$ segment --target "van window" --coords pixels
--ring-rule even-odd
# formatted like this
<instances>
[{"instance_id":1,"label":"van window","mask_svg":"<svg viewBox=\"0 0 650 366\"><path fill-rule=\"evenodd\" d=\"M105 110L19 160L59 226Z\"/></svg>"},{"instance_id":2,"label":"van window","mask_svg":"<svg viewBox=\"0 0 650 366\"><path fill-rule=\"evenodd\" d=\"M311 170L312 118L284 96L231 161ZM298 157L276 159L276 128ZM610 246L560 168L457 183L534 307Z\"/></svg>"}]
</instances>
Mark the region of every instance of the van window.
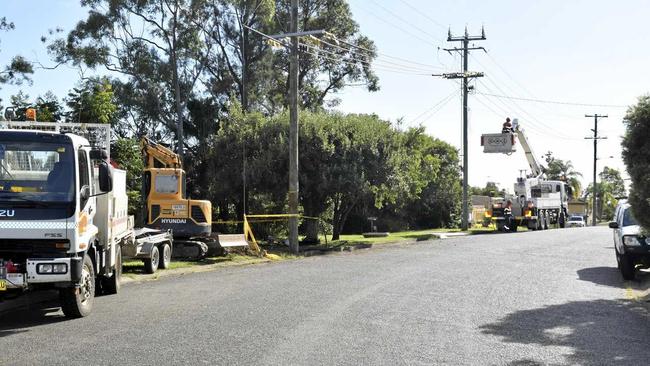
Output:
<instances>
[{"instance_id":1,"label":"van window","mask_svg":"<svg viewBox=\"0 0 650 366\"><path fill-rule=\"evenodd\" d=\"M625 209L623 217L623 227L627 226L638 225L637 221L636 220L632 215L631 209L630 208L626 208L628 209Z\"/></svg>"}]
</instances>

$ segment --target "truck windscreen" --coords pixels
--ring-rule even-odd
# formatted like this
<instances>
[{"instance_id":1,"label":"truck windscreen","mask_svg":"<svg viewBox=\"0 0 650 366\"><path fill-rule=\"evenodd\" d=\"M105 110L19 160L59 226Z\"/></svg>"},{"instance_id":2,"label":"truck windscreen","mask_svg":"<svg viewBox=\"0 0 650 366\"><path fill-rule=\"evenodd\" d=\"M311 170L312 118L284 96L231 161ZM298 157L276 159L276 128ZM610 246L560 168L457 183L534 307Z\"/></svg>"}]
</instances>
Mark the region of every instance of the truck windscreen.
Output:
<instances>
[{"instance_id":1,"label":"truck windscreen","mask_svg":"<svg viewBox=\"0 0 650 366\"><path fill-rule=\"evenodd\" d=\"M74 179L75 173L74 156L72 146L63 142L37 141L17 141L10 139L0 139L0 202L54 202L67 203L74 200Z\"/></svg>"}]
</instances>

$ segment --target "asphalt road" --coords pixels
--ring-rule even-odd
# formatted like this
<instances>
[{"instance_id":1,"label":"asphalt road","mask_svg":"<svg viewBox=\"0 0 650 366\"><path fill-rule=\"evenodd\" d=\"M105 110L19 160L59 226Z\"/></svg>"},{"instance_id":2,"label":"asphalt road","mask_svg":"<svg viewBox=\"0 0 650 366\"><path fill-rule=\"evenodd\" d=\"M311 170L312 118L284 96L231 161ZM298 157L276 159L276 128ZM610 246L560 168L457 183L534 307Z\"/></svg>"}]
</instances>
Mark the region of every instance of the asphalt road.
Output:
<instances>
[{"instance_id":1,"label":"asphalt road","mask_svg":"<svg viewBox=\"0 0 650 366\"><path fill-rule=\"evenodd\" d=\"M650 363L650 324L647 304L636 298L648 285L650 276L642 274L640 282L624 283L617 272L609 229L600 227L458 238L290 261L220 270L125 286L120 294L97 298L93 315L80 320L65 320L58 308L43 306L0 316L0 364L143 364L276 364L289 365L350 364L415 365L419 364L490 365L586 364L639 365Z\"/></svg>"}]
</instances>

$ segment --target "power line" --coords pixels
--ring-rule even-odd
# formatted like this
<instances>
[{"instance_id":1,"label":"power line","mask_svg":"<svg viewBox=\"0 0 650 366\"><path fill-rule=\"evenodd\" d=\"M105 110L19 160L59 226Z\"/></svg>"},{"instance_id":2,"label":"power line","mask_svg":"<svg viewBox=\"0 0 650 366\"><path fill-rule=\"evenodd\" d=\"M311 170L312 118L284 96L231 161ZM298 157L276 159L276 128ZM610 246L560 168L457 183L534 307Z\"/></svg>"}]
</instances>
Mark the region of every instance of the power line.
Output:
<instances>
[{"instance_id":1,"label":"power line","mask_svg":"<svg viewBox=\"0 0 650 366\"><path fill-rule=\"evenodd\" d=\"M447 27L444 26L434 19L419 9L418 9L404 0L399 0L405 5L410 8L416 13L425 18L431 21L431 22L439 27L444 30L447 30Z\"/></svg>"},{"instance_id":2,"label":"power line","mask_svg":"<svg viewBox=\"0 0 650 366\"><path fill-rule=\"evenodd\" d=\"M405 24L415 29L421 33L438 41L442 43L442 40L435 35L417 26L411 21L409 21L396 14L394 11L392 11L379 3L375 0L369 0L372 2L383 10L394 18L399 20Z\"/></svg>"},{"instance_id":3,"label":"power line","mask_svg":"<svg viewBox=\"0 0 650 366\"><path fill-rule=\"evenodd\" d=\"M480 93L476 92L486 96L507 99L525 101L539 103L566 105L585 107L596 107L619 108L629 108L625 105L597 104L572 102L555 101L529 98L510 96L485 93Z\"/></svg>"},{"instance_id":4,"label":"power line","mask_svg":"<svg viewBox=\"0 0 650 366\"><path fill-rule=\"evenodd\" d=\"M341 55L329 51L323 50L320 48L309 45L303 43L301 46L311 49L315 50L317 52L311 52L303 50L302 52L331 61L345 63L351 65L357 66L357 62L367 66L371 66L376 69L384 71L410 75L427 76L431 75L429 73L419 72L416 70L411 69L407 69L389 68L385 66L381 66L373 65L369 62L364 60L360 60L352 57L350 60L344 60L339 58ZM319 54L322 52L332 55L336 56L337 58L330 57Z\"/></svg>"},{"instance_id":5,"label":"power line","mask_svg":"<svg viewBox=\"0 0 650 366\"><path fill-rule=\"evenodd\" d=\"M407 30L402 27L379 16L373 12L366 9L364 9L364 11L379 20L401 31L426 43L435 46L437 45L428 39L422 37Z\"/></svg>"},{"instance_id":6,"label":"power line","mask_svg":"<svg viewBox=\"0 0 650 366\"><path fill-rule=\"evenodd\" d=\"M429 76L429 73L416 72L416 70L400 69L373 66L370 62L364 60L360 60L353 57L349 60L343 60L339 58L341 55L316 47L303 43L302 42L301 46L315 50L320 53L311 52L303 50L302 52L331 61L340 62L352 65L357 66L357 62L368 66L372 66L379 70L410 75ZM268 39L273 42L286 48L289 48L290 46L278 39L249 26L245 25L243 26L247 28L263 37ZM321 55L320 52L324 52L328 54L334 55L338 58L334 58Z\"/></svg>"},{"instance_id":7,"label":"power line","mask_svg":"<svg viewBox=\"0 0 650 366\"><path fill-rule=\"evenodd\" d=\"M429 113L435 109L438 108L434 113L434 114L438 112L442 107L448 103L457 92L455 89L453 92L440 100L435 104L417 116L411 119L410 118L409 124L414 123L421 118L428 114L427 118L426 119L430 118L432 115L428 115Z\"/></svg>"},{"instance_id":8,"label":"power line","mask_svg":"<svg viewBox=\"0 0 650 366\"><path fill-rule=\"evenodd\" d=\"M371 54L376 54L378 58L382 57L402 61L411 64L415 65L422 66L433 69L442 69L442 67L438 66L415 61L395 56L388 55L384 53L382 53L360 46L341 40L337 39L334 35L328 33L324 36L330 39L335 42L345 44L349 46L350 48L341 47L341 46L327 42L322 39L317 40L322 43L332 47L350 52L353 48L361 50ZM385 61L383 62L390 63L394 62Z\"/></svg>"}]
</instances>

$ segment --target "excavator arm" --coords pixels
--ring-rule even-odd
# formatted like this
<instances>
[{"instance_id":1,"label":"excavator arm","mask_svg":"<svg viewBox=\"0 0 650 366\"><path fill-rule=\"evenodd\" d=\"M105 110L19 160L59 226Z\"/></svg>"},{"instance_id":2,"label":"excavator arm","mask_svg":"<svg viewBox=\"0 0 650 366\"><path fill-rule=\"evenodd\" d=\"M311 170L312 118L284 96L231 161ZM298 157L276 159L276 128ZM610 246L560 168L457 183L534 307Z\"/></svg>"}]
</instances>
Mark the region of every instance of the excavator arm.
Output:
<instances>
[{"instance_id":1,"label":"excavator arm","mask_svg":"<svg viewBox=\"0 0 650 366\"><path fill-rule=\"evenodd\" d=\"M179 155L168 148L145 137L143 137L140 143L141 149L146 161L146 168L167 168L182 169L182 164Z\"/></svg>"}]
</instances>

